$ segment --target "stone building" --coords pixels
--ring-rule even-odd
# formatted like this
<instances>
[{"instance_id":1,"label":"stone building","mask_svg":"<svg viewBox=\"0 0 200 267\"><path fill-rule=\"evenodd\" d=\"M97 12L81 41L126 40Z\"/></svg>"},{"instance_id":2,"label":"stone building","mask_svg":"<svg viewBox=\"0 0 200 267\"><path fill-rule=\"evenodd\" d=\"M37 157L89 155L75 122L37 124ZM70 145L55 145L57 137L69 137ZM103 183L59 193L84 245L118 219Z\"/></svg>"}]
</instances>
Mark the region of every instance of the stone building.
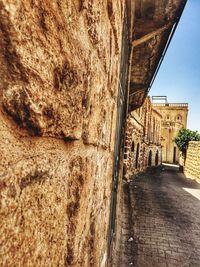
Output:
<instances>
[{"instance_id":1,"label":"stone building","mask_svg":"<svg viewBox=\"0 0 200 267\"><path fill-rule=\"evenodd\" d=\"M188 127L187 126L188 104L186 103L169 103L167 102L167 98L166 97L164 98L165 102L161 103L153 103L153 106L155 110L159 112L162 116L162 131L161 135L162 155L162 160L163 162L172 163L179 163L180 153L180 152L175 142L175 139L180 129ZM152 99L156 100L156 96Z\"/></svg>"},{"instance_id":2,"label":"stone building","mask_svg":"<svg viewBox=\"0 0 200 267\"><path fill-rule=\"evenodd\" d=\"M111 249L119 238L121 221L120 214L124 195L123 186L123 160L124 136L127 114L142 106L179 20L187 1L181 0L151 1L137 0L60 0L54 1L31 0L12 1L0 0L0 158L0 213L1 231L0 266L5 267L17 266L80 267L104 267L108 261ZM150 139L150 133L146 133Z\"/></svg>"},{"instance_id":3,"label":"stone building","mask_svg":"<svg viewBox=\"0 0 200 267\"><path fill-rule=\"evenodd\" d=\"M157 165L161 163L161 122L162 116L153 107L151 102L150 97L147 97L143 105L139 108L129 114L127 119L126 138L125 142L124 161L124 174L125 178L129 180L131 177L139 172L143 171L149 166L153 166Z\"/></svg>"}]
</instances>

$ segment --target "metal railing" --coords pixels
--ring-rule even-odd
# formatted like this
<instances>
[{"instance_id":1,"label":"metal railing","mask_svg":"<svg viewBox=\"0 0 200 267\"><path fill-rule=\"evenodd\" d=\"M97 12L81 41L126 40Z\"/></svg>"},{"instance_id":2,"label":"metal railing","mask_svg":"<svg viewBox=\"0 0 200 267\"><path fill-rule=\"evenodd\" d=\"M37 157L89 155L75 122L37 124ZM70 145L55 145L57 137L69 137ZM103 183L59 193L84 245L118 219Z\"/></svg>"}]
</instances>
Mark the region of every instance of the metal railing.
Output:
<instances>
[{"instance_id":1,"label":"metal railing","mask_svg":"<svg viewBox=\"0 0 200 267\"><path fill-rule=\"evenodd\" d=\"M169 107L167 106L172 107L188 107L188 103L152 103L154 107L155 106L162 106Z\"/></svg>"}]
</instances>

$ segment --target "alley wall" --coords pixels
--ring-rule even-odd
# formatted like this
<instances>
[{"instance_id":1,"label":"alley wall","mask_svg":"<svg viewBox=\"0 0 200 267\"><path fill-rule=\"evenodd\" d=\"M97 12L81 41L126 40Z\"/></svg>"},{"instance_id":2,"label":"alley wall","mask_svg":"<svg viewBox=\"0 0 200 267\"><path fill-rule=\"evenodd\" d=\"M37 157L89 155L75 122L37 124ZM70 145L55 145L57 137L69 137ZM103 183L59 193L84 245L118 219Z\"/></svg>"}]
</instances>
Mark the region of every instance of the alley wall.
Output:
<instances>
[{"instance_id":1,"label":"alley wall","mask_svg":"<svg viewBox=\"0 0 200 267\"><path fill-rule=\"evenodd\" d=\"M133 176L140 172L145 171L147 167L156 166L161 164L161 155L162 157L161 148L161 123L162 115L155 110L153 108L151 101L148 96L142 107L134 111L128 115L126 126L125 153L124 151L124 177L128 180L132 180Z\"/></svg>"},{"instance_id":2,"label":"alley wall","mask_svg":"<svg viewBox=\"0 0 200 267\"><path fill-rule=\"evenodd\" d=\"M1 161L0 166L0 193L1 207L0 211L1 233L0 237L1 249L0 267L23 266L65 266L84 267L105 266L107 255L107 238L109 221L113 163L113 156L115 135L121 42L124 8L124 1L104 1L29 1L23 0L15 2L4 0L0 4L0 65L0 142Z\"/></svg>"}]
</instances>

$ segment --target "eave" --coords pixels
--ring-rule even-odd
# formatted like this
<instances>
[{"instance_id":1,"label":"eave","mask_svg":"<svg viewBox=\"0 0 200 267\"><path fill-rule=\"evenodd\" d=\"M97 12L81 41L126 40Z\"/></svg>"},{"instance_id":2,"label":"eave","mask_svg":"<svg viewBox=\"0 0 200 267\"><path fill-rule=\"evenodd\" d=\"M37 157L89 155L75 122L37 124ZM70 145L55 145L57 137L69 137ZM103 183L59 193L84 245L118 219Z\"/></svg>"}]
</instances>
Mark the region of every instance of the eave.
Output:
<instances>
[{"instance_id":1,"label":"eave","mask_svg":"<svg viewBox=\"0 0 200 267\"><path fill-rule=\"evenodd\" d=\"M159 1L150 1L136 0L135 17L132 46L132 55L131 70L129 90L129 112L140 107L143 103L150 89L161 64L171 40L185 6L187 0Z\"/></svg>"}]
</instances>

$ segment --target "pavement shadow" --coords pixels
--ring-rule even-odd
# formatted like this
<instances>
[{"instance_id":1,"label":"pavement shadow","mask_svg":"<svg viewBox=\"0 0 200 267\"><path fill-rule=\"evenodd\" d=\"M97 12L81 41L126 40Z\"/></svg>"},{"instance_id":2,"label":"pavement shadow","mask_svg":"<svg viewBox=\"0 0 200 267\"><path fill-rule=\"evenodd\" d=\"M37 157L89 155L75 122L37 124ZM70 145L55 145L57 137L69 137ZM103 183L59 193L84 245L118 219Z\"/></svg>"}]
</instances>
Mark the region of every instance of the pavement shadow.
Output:
<instances>
[{"instance_id":1,"label":"pavement shadow","mask_svg":"<svg viewBox=\"0 0 200 267\"><path fill-rule=\"evenodd\" d=\"M132 210L132 218L134 231L135 235L134 234L135 246L135 252L137 255L137 246L140 242L140 233L141 229L146 230L148 236L148 226L150 233L154 239L154 230L152 233L152 229L155 229L155 234L156 236L158 231L163 231L163 236L167 239L175 240L179 245L190 252L186 262L191 262L191 259L200 259L200 254L199 250L200 244L200 200L198 199L190 193L184 190L184 188L193 189L200 189L200 184L193 180L186 177L183 173L179 172L178 168L174 166L162 166L150 168L144 173L141 174L134 178L130 185L130 191ZM148 222L153 223L150 226ZM183 263L185 258L183 254ZM159 242L162 246L162 241ZM137 228L145 226L142 228Z\"/></svg>"}]
</instances>

